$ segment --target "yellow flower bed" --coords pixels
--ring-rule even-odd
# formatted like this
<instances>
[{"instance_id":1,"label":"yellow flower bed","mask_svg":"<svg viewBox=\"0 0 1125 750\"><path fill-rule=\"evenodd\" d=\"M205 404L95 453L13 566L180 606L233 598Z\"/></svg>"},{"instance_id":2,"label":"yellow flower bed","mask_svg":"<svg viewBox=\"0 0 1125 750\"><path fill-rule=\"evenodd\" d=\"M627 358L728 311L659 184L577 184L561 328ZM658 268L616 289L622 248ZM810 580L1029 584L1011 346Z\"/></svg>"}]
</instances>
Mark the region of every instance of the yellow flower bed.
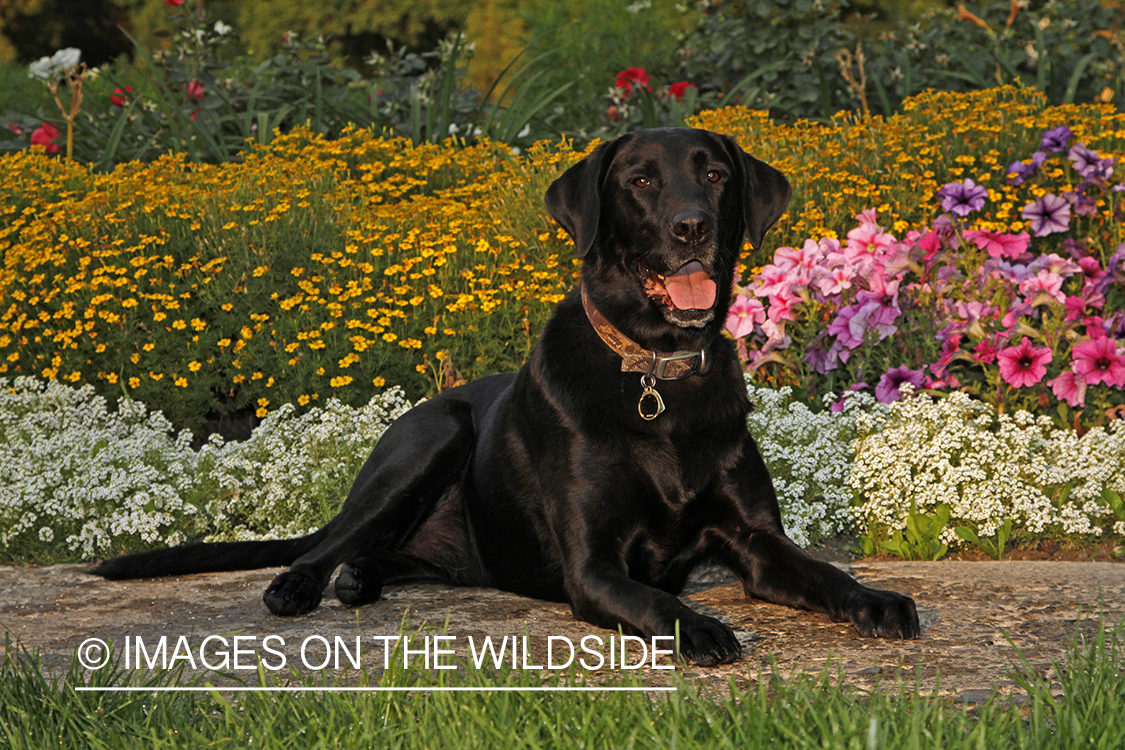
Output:
<instances>
[{"instance_id":1,"label":"yellow flower bed","mask_svg":"<svg viewBox=\"0 0 1125 750\"><path fill-rule=\"evenodd\" d=\"M888 118L872 117L867 120L842 112L828 125L805 121L789 124L774 122L762 112L733 107L701 114L692 121L694 126L737 135L745 149L785 171L795 185L790 211L773 235L772 244L800 247L806 237L837 237L855 226L854 216L867 208L877 208L881 223L899 236L911 228L922 228L941 212L935 193L946 183L968 178L989 189L989 201L973 228L1017 232L1026 229L1020 213L1029 199L1027 188L1007 185L1008 166L1015 160L1030 160L1043 132L1058 125L1068 125L1080 141L1107 157L1125 152L1125 117L1108 105L1074 105L1047 107L1043 95L1034 90L1006 87L969 93L927 91L904 102L904 113ZM1071 190L1082 179L1054 169L1056 191Z\"/></svg>"},{"instance_id":2,"label":"yellow flower bed","mask_svg":"<svg viewBox=\"0 0 1125 750\"><path fill-rule=\"evenodd\" d=\"M179 154L101 174L36 152L0 156L0 377L31 375L96 386L109 395L124 391L163 410L178 424L195 427L239 408L263 414L285 402L306 404L332 396L360 404L383 384L404 385L415 396L457 380L517 368L554 303L574 282L577 267L565 237L543 208L542 192L562 168L583 156L567 143L542 145L516 157L502 144L418 146L355 128L332 142L302 129L279 137L268 147L251 147L240 164L190 164ZM1010 160L1029 157L1041 130L1064 123L1104 155L1119 153L1125 131L1121 116L1096 107L1048 108L1032 93L1004 89L967 95L927 94L909 101L902 116L864 121L842 116L827 125L774 123L761 113L735 108L699 115L695 125L736 135L748 151L788 172L796 190L792 209L769 239L770 247L848 230L859 211L872 206L899 232L928 223L938 206L933 193L948 180L969 177L991 189L985 220L1018 230L1020 204L1004 180Z\"/></svg>"}]
</instances>

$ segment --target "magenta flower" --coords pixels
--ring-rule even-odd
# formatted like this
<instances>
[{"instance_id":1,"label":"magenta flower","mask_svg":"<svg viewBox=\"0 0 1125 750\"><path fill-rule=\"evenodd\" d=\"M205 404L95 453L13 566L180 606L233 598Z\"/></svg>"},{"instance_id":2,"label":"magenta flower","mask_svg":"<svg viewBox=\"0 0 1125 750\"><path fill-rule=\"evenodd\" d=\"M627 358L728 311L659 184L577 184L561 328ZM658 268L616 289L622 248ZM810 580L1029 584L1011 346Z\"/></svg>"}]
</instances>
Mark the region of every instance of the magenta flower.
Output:
<instances>
[{"instance_id":1,"label":"magenta flower","mask_svg":"<svg viewBox=\"0 0 1125 750\"><path fill-rule=\"evenodd\" d=\"M964 231L965 238L970 240L979 248L988 252L990 256L996 258L1003 257L1015 259L1021 256L1026 250L1030 241L1030 236L1025 232L1015 235L976 230Z\"/></svg>"},{"instance_id":2,"label":"magenta flower","mask_svg":"<svg viewBox=\"0 0 1125 750\"><path fill-rule=\"evenodd\" d=\"M974 355L974 360L983 364L990 364L997 360L998 353L998 349L992 341L985 339L973 347Z\"/></svg>"},{"instance_id":3,"label":"magenta flower","mask_svg":"<svg viewBox=\"0 0 1125 750\"><path fill-rule=\"evenodd\" d=\"M1118 353L1116 342L1107 336L1088 340L1074 347L1073 352L1073 369L1076 375L1080 376L1089 384L1094 385L1102 383L1120 388L1125 386L1125 357Z\"/></svg>"},{"instance_id":4,"label":"magenta flower","mask_svg":"<svg viewBox=\"0 0 1125 750\"><path fill-rule=\"evenodd\" d=\"M916 371L911 370L905 366L900 366L885 373L881 378L875 389L875 393L877 400L883 403L889 403L899 400L901 396L900 387L905 383L909 383L916 388L922 385L924 377L924 368Z\"/></svg>"},{"instance_id":5,"label":"magenta flower","mask_svg":"<svg viewBox=\"0 0 1125 750\"><path fill-rule=\"evenodd\" d=\"M986 188L977 184L972 179L966 179L961 182L951 182L942 187L937 194L943 198L942 209L963 217L984 207L988 193Z\"/></svg>"},{"instance_id":6,"label":"magenta flower","mask_svg":"<svg viewBox=\"0 0 1125 750\"><path fill-rule=\"evenodd\" d=\"M1071 407L1081 407L1085 405L1085 397L1087 385L1085 379L1068 369L1048 383L1057 399L1066 401Z\"/></svg>"},{"instance_id":7,"label":"magenta flower","mask_svg":"<svg viewBox=\"0 0 1125 750\"><path fill-rule=\"evenodd\" d=\"M1070 210L1070 203L1064 198L1047 193L1023 208L1022 213L1023 218L1030 222L1030 227L1034 236L1039 237L1058 232L1064 232L1069 228Z\"/></svg>"},{"instance_id":8,"label":"magenta flower","mask_svg":"<svg viewBox=\"0 0 1125 750\"><path fill-rule=\"evenodd\" d=\"M1026 335L1019 345L1010 347L998 353L1000 373L1003 380L1013 387L1025 387L1033 385L1041 381L1046 372L1046 363L1052 362L1053 356L1051 350L1045 347L1039 348L1033 346Z\"/></svg>"}]
</instances>

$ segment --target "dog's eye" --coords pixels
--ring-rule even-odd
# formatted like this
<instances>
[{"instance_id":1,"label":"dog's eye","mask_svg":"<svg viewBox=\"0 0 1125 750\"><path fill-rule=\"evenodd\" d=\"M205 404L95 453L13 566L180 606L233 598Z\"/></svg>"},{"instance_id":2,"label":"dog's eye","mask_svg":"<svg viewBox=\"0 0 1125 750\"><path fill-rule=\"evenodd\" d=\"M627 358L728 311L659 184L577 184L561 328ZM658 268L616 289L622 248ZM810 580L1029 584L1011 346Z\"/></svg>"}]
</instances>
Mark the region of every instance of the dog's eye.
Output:
<instances>
[{"instance_id":1,"label":"dog's eye","mask_svg":"<svg viewBox=\"0 0 1125 750\"><path fill-rule=\"evenodd\" d=\"M706 176L709 182L713 183L717 183L722 179L724 175L720 172L715 170L710 170Z\"/></svg>"},{"instance_id":2,"label":"dog's eye","mask_svg":"<svg viewBox=\"0 0 1125 750\"><path fill-rule=\"evenodd\" d=\"M641 188L645 188L650 187L651 183L649 179L644 177L639 177L634 179L633 183L636 187Z\"/></svg>"}]
</instances>

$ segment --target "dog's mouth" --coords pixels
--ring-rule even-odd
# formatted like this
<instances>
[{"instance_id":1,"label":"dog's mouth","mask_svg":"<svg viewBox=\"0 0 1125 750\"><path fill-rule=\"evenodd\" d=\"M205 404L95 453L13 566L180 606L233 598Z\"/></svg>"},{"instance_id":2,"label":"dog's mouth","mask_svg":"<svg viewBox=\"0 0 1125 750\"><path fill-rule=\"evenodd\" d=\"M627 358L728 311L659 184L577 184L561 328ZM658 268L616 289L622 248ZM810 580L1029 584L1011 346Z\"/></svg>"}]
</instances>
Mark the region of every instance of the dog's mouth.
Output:
<instances>
[{"instance_id":1,"label":"dog's mouth","mask_svg":"<svg viewBox=\"0 0 1125 750\"><path fill-rule=\"evenodd\" d=\"M644 292L660 306L680 317L694 317L694 314L709 313L715 305L717 294L717 285L698 260L690 260L672 274L664 275L658 273L645 264L639 264L642 276Z\"/></svg>"}]
</instances>

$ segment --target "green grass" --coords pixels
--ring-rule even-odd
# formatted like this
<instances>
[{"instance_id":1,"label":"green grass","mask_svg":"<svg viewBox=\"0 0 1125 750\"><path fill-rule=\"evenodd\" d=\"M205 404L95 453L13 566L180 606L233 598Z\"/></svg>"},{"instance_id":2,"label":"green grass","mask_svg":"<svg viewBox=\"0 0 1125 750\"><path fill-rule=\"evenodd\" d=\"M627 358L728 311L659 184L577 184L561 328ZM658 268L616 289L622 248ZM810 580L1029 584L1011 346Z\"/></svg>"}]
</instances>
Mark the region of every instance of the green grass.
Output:
<instances>
[{"instance_id":1,"label":"green grass","mask_svg":"<svg viewBox=\"0 0 1125 750\"><path fill-rule=\"evenodd\" d=\"M160 693L77 692L75 686L199 684L180 673L127 674L112 667L87 675L75 664L61 678L46 678L37 657L12 648L0 671L0 747L25 748L56 747L271 747L533 748L556 747L615 748L892 748L896 750L1001 748L1116 748L1125 736L1125 682L1121 675L1125 627L1080 622L1088 636L1076 640L1054 684L1028 670L1014 679L1028 694L1026 702L999 697L970 710L947 699L926 696L926 686L897 685L868 694L851 687L835 685L830 673L786 681L770 676L769 667L749 671L754 680L732 686L721 696L694 683L681 683L677 692L653 695L633 692L570 693L564 692ZM535 673L478 674L471 671L452 678L433 678L425 671L392 669L370 683L382 686L436 685L529 687L543 684ZM333 684L333 678L315 675L295 679L305 686Z\"/></svg>"}]
</instances>

